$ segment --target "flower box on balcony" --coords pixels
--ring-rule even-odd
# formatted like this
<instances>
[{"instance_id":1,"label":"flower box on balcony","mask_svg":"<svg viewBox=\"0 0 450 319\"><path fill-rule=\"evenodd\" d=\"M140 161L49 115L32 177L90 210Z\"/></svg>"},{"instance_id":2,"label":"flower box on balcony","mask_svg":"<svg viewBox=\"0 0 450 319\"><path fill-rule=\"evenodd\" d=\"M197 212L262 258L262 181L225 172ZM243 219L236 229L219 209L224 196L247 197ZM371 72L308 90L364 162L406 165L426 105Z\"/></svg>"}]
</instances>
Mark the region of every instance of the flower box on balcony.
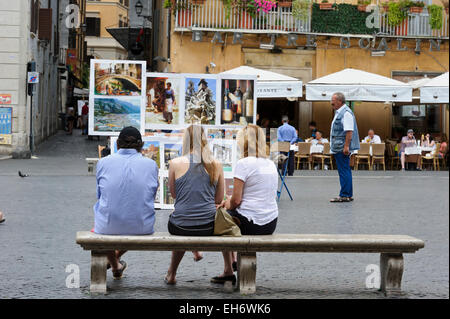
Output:
<instances>
[{"instance_id":1,"label":"flower box on balcony","mask_svg":"<svg viewBox=\"0 0 450 319\"><path fill-rule=\"evenodd\" d=\"M358 5L358 8L357 6L358 11L362 12L366 12L367 6L368 5Z\"/></svg>"},{"instance_id":2,"label":"flower box on balcony","mask_svg":"<svg viewBox=\"0 0 450 319\"><path fill-rule=\"evenodd\" d=\"M292 1L290 0L279 0L278 3L278 7L280 7L287 8L292 7Z\"/></svg>"},{"instance_id":3,"label":"flower box on balcony","mask_svg":"<svg viewBox=\"0 0 450 319\"><path fill-rule=\"evenodd\" d=\"M205 0L191 0L192 4L196 5L200 5L204 4Z\"/></svg>"},{"instance_id":4,"label":"flower box on balcony","mask_svg":"<svg viewBox=\"0 0 450 319\"><path fill-rule=\"evenodd\" d=\"M410 7L410 13L422 13L423 9L423 7Z\"/></svg>"},{"instance_id":5,"label":"flower box on balcony","mask_svg":"<svg viewBox=\"0 0 450 319\"><path fill-rule=\"evenodd\" d=\"M320 6L320 10L333 10L333 4L331 3L320 3L319 6Z\"/></svg>"}]
</instances>

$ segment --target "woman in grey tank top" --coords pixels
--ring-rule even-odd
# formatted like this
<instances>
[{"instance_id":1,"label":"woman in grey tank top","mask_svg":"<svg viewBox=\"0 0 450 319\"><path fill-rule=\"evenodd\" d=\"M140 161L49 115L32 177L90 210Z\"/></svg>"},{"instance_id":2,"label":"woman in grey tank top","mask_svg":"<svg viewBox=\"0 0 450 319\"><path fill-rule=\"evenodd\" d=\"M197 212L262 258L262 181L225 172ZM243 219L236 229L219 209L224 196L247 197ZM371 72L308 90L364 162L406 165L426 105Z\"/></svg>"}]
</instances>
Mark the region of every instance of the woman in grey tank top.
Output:
<instances>
[{"instance_id":1,"label":"woman in grey tank top","mask_svg":"<svg viewBox=\"0 0 450 319\"><path fill-rule=\"evenodd\" d=\"M224 195L224 181L222 165L214 159L210 151L205 134L201 126L192 125L186 129L183 139L183 156L170 161L169 174L169 186L172 197L175 199L175 211L169 216L168 229L170 234L184 236L212 236L214 231L214 222L216 210L216 206L222 202ZM166 284L175 284L176 271L184 255L185 251L173 251L170 265L165 280ZM197 252L193 252L196 262L203 257Z\"/></svg>"}]
</instances>

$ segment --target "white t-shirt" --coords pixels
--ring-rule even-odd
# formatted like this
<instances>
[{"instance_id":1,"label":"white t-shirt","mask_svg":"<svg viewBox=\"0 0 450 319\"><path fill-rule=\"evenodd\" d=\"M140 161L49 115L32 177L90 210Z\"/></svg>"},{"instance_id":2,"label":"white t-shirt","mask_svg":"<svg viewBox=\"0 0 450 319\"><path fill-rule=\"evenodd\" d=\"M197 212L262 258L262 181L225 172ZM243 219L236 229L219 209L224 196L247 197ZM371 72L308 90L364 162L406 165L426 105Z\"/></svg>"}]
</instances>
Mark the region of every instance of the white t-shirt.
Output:
<instances>
[{"instance_id":1,"label":"white t-shirt","mask_svg":"<svg viewBox=\"0 0 450 319\"><path fill-rule=\"evenodd\" d=\"M369 136L367 136L360 142L363 143L370 143L379 144L381 143L381 139L378 135L374 135L373 139L371 141Z\"/></svg>"},{"instance_id":2,"label":"white t-shirt","mask_svg":"<svg viewBox=\"0 0 450 319\"><path fill-rule=\"evenodd\" d=\"M244 181L244 186L242 200L240 206L236 209L238 213L254 223L261 226L269 223L278 217L278 208L276 200L278 183L278 176L276 166L271 160L265 158L247 157L240 160L236 163L234 177Z\"/></svg>"}]
</instances>

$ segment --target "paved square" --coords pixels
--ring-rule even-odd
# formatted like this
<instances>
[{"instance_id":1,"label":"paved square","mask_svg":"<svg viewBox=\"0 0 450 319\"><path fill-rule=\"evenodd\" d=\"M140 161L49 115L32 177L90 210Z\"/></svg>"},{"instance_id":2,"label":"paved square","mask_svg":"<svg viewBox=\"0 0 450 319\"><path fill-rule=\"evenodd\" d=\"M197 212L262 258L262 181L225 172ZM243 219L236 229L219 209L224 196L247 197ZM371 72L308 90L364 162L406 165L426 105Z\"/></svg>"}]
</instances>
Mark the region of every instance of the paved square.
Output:
<instances>
[{"instance_id":1,"label":"paved square","mask_svg":"<svg viewBox=\"0 0 450 319\"><path fill-rule=\"evenodd\" d=\"M106 141L88 141L75 130L74 136L66 136L61 132L42 145L37 152L38 160L0 160L0 210L5 211L6 222L0 225L0 298L89 298L90 254L75 244L75 233L80 230L90 230L93 225L93 206L96 200L95 189L95 177L87 175L86 157L95 157L97 153L96 145ZM414 236L425 241L425 248L414 254L405 254L405 268L402 284L405 298L449 298L449 172L422 172L362 171L354 172L355 202L332 204L327 200L337 195L339 183L336 171L296 171L296 176L286 179L295 201L290 201L284 190L279 206L278 233L385 234L401 234ZM379 254L322 254L258 253L257 293L250 297L241 297L238 292L225 291L223 287L209 283L210 278L221 273L223 265L220 253L206 252L202 261L195 263L191 253L187 253L180 266L177 286L169 287L163 281L170 259L170 252L129 252L123 257L130 265L121 281L114 281L108 272L108 298L353 298L386 298L376 290L366 288L366 265L379 263ZM66 288L66 265L75 264L80 268L80 288ZM157 210L155 231L167 231L168 211ZM31 176L24 178L18 176L18 169Z\"/></svg>"}]
</instances>

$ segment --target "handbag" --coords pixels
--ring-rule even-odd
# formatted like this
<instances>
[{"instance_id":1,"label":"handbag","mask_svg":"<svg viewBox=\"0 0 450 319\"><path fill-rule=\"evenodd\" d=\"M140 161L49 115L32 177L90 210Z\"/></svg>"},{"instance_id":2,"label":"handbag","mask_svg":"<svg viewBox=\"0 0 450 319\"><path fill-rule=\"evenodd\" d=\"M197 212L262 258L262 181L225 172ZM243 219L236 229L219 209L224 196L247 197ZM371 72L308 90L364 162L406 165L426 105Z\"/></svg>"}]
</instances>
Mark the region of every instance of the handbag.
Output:
<instances>
[{"instance_id":1,"label":"handbag","mask_svg":"<svg viewBox=\"0 0 450 319\"><path fill-rule=\"evenodd\" d=\"M216 210L214 229L214 235L221 236L232 236L237 237L242 236L240 229L233 219L231 215L227 212L225 208L221 207Z\"/></svg>"}]
</instances>

